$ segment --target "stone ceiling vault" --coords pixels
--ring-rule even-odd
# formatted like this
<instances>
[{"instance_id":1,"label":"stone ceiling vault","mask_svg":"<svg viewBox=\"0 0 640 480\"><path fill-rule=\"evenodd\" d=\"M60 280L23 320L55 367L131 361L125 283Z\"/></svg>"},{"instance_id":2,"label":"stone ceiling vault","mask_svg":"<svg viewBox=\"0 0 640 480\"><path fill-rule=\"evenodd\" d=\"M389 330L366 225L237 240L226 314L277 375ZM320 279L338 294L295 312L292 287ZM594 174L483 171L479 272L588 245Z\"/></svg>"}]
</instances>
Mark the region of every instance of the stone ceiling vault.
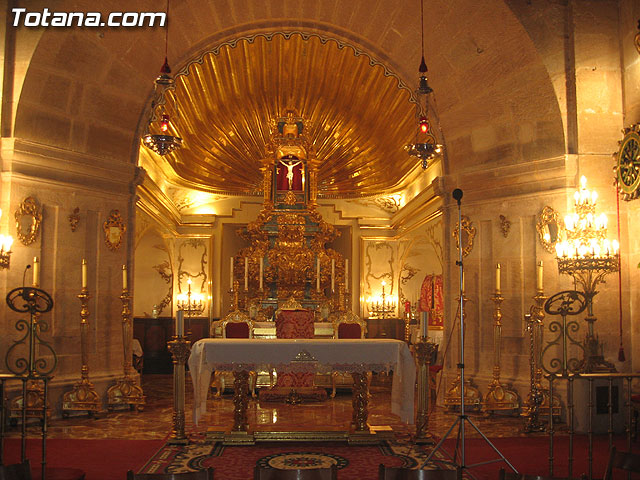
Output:
<instances>
[{"instance_id":1,"label":"stone ceiling vault","mask_svg":"<svg viewBox=\"0 0 640 480\"><path fill-rule=\"evenodd\" d=\"M517 164L564 154L563 118L553 83L540 55L514 12L502 0L453 0L449 2L425 1L425 42L430 84L435 90L436 106L448 152L443 173L456 174L503 164ZM19 49L16 85L21 86L15 121L15 137L102 158L107 162L136 163L139 146L138 138L145 126L152 84L164 57L164 30L159 28L115 29L46 29L32 51ZM420 53L419 1L325 0L266 2L259 0L211 1L187 0L171 3L169 59L175 73L211 47L243 36L287 30L314 32L323 37L342 39L380 61L413 89ZM353 193L365 187L376 191L398 184L409 166L403 152L392 158L387 155L392 144L400 145L414 133L406 121L413 111L396 103L401 96L408 103L408 94L356 104L364 111L358 112L345 102L326 108L326 115L341 125L372 121L369 131L386 139L361 137L360 151L373 152L379 147L387 162L360 163L358 168L372 179L369 184L359 185L350 169L342 173L339 158L320 176L327 192ZM58 10L96 10L95 2L57 1ZM237 168L238 176L228 175L224 178L237 189L250 188L251 180ZM104 12L128 10L130 3L119 0L106 0L98 7ZM135 5L138 10L158 11L158 3L148 1ZM388 121L387 111L393 110L394 125ZM39 2L29 2L29 8L36 9ZM259 107L270 114L273 106ZM256 157L246 161L255 168Z\"/></svg>"}]
</instances>

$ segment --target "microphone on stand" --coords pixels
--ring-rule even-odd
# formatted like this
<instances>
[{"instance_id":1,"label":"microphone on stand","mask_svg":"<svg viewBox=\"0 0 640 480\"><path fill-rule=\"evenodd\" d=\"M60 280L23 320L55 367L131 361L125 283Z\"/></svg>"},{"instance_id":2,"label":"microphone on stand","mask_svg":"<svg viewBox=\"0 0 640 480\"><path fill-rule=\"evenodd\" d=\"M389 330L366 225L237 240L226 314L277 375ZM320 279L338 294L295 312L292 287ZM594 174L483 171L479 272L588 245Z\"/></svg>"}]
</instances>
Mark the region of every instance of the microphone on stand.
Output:
<instances>
[{"instance_id":1,"label":"microphone on stand","mask_svg":"<svg viewBox=\"0 0 640 480\"><path fill-rule=\"evenodd\" d=\"M462 190L457 188L458 189L454 189L452 193L452 196L457 202L459 206L461 202L461 198L463 197L463 192Z\"/></svg>"},{"instance_id":2,"label":"microphone on stand","mask_svg":"<svg viewBox=\"0 0 640 480\"><path fill-rule=\"evenodd\" d=\"M32 267L31 264L27 264L24 270L23 275L23 280L22 285L24 289L25 286L25 278L27 270L31 268Z\"/></svg>"}]
</instances>

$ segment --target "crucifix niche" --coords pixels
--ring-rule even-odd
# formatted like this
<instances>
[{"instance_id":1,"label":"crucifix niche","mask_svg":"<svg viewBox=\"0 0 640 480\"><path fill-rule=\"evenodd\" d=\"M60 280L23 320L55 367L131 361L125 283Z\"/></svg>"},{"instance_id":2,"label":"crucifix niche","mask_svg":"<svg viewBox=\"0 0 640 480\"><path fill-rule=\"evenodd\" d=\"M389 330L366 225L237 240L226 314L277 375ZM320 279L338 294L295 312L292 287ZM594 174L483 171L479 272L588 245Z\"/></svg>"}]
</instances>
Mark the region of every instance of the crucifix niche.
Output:
<instances>
[{"instance_id":1,"label":"crucifix niche","mask_svg":"<svg viewBox=\"0 0 640 480\"><path fill-rule=\"evenodd\" d=\"M313 149L303 132L307 126L302 117L298 116L295 110L289 109L283 115L272 122L270 149L271 160L266 159L267 165L271 165L265 171L265 188L270 182L271 186L265 189L265 206L273 204L280 209L297 209L315 206L315 200L317 196L317 189L315 185L315 171L317 167ZM269 190L271 195L266 196Z\"/></svg>"}]
</instances>

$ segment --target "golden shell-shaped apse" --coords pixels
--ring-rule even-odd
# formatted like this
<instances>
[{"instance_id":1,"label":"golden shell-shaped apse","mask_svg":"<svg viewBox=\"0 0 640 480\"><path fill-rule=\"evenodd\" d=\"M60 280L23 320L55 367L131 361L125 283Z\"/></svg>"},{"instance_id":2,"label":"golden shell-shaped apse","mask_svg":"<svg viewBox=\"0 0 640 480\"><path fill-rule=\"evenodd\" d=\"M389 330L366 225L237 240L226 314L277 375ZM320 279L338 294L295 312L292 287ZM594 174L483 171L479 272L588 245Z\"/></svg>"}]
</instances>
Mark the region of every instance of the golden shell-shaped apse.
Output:
<instances>
[{"instance_id":1,"label":"golden shell-shaped apse","mask_svg":"<svg viewBox=\"0 0 640 480\"><path fill-rule=\"evenodd\" d=\"M349 197L374 194L402 187L417 163L402 148L413 140L416 128L416 112L410 90L383 65L355 48L317 35L275 33L242 38L219 46L186 65L176 76L175 90L167 91L164 108L171 116L170 133L184 139L181 148L164 157L171 167L173 180L212 192L241 194L260 192L262 159L266 157L271 121L292 107L305 121L305 135L312 141L319 163L318 184L320 196ZM151 133L158 133L155 123L151 125Z\"/></svg>"}]
</instances>

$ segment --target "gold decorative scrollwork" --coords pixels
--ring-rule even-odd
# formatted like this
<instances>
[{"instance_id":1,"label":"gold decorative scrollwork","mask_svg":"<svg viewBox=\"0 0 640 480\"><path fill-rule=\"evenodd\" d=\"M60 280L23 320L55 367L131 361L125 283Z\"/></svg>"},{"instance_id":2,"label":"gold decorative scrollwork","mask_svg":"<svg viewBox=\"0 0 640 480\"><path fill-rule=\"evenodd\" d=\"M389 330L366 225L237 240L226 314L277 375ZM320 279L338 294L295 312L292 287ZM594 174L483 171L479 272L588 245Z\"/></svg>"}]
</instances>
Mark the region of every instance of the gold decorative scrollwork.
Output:
<instances>
[{"instance_id":1,"label":"gold decorative scrollwork","mask_svg":"<svg viewBox=\"0 0 640 480\"><path fill-rule=\"evenodd\" d=\"M536 228L540 242L545 250L550 253L555 253L555 246L559 239L560 233L563 227L563 222L558 213L551 206L545 206L539 215Z\"/></svg>"},{"instance_id":2,"label":"gold decorative scrollwork","mask_svg":"<svg viewBox=\"0 0 640 480\"><path fill-rule=\"evenodd\" d=\"M19 206L15 213L16 226L18 239L20 240L23 245L28 246L36 241L42 220L42 208L36 199L32 197L26 197Z\"/></svg>"},{"instance_id":3,"label":"gold decorative scrollwork","mask_svg":"<svg viewBox=\"0 0 640 480\"><path fill-rule=\"evenodd\" d=\"M507 238L511 226L511 222L503 215L499 215L500 221L500 225L502 233L505 238Z\"/></svg>"},{"instance_id":4,"label":"gold decorative scrollwork","mask_svg":"<svg viewBox=\"0 0 640 480\"><path fill-rule=\"evenodd\" d=\"M110 250L115 251L120 248L126 230L126 226L118 210L112 210L109 216L103 224L103 229L105 237L105 244Z\"/></svg>"},{"instance_id":5,"label":"gold decorative scrollwork","mask_svg":"<svg viewBox=\"0 0 640 480\"><path fill-rule=\"evenodd\" d=\"M456 240L456 248L462 248L463 257L465 257L472 251L473 243L476 233L476 228L472 224L468 216L462 215L461 218L461 226L462 232L459 236L459 226L457 222L453 232L453 236Z\"/></svg>"},{"instance_id":6,"label":"gold decorative scrollwork","mask_svg":"<svg viewBox=\"0 0 640 480\"><path fill-rule=\"evenodd\" d=\"M73 211L68 217L69 222L70 226L72 232L75 232L79 223L80 219L79 212L79 207L76 207Z\"/></svg>"}]
</instances>

